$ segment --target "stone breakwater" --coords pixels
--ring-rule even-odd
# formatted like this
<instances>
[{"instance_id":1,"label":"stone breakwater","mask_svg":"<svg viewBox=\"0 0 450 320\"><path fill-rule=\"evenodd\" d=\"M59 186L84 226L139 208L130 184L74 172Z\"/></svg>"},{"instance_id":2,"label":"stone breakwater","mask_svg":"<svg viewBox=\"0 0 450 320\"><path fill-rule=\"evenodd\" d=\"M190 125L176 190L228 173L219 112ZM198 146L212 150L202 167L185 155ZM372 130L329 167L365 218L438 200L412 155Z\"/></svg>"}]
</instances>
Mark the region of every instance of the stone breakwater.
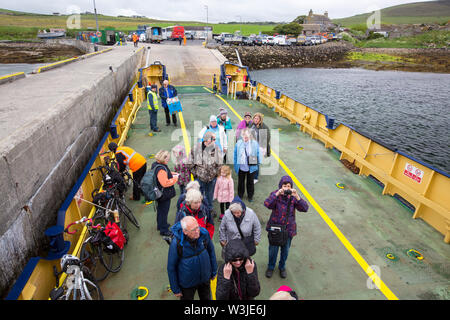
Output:
<instances>
[{"instance_id":1,"label":"stone breakwater","mask_svg":"<svg viewBox=\"0 0 450 320\"><path fill-rule=\"evenodd\" d=\"M333 68L363 68L376 71L385 70L420 72L450 73L450 49L446 48L442 49L432 48L417 49L401 48L359 48L346 41L341 41L337 42L329 42L324 44L308 47L287 47L271 46L251 47L229 46L218 46L217 48L227 60L233 63L239 63L235 50L238 50L242 64L252 70L279 68L312 67ZM364 54L360 59L356 59L349 57L348 53L354 53L357 52ZM373 54L377 54L386 55L391 58L395 58L393 62L392 59L383 60L383 56L374 60Z\"/></svg>"},{"instance_id":2,"label":"stone breakwater","mask_svg":"<svg viewBox=\"0 0 450 320\"><path fill-rule=\"evenodd\" d=\"M352 44L345 42L331 42L320 45L314 46L296 46L292 47L270 46L241 47L235 46L221 46L217 49L231 62L238 63L238 59L235 50L238 49L239 54L242 64L248 67L252 70L278 68L286 68L295 67L332 65L336 62L344 59L347 53L354 48Z\"/></svg>"}]
</instances>

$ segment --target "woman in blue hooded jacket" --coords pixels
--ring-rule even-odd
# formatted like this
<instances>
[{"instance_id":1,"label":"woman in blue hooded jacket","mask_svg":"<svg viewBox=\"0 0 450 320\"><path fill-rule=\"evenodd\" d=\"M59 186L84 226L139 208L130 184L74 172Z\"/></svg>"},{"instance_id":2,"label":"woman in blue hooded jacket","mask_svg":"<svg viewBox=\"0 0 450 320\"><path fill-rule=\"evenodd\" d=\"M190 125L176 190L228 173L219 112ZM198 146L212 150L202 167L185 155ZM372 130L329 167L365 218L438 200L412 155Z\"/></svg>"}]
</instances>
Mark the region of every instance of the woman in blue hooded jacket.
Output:
<instances>
[{"instance_id":1,"label":"woman in blue hooded jacket","mask_svg":"<svg viewBox=\"0 0 450 320\"><path fill-rule=\"evenodd\" d=\"M171 289L175 296L179 297L183 300L193 300L196 291L198 290L200 300L211 300L210 280L216 278L217 270L217 265L214 246L208 232L205 228L199 227L197 220L191 216L187 216L173 226L171 230L174 236L169 248L167 268Z\"/></svg>"}]
</instances>

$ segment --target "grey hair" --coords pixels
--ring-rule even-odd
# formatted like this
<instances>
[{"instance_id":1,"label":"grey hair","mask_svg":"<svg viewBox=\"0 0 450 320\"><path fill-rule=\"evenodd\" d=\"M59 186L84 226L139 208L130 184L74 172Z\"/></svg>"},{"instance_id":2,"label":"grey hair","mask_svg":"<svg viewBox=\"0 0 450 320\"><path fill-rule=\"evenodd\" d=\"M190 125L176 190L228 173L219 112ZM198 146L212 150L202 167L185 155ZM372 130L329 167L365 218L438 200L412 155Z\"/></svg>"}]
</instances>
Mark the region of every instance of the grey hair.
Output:
<instances>
[{"instance_id":1,"label":"grey hair","mask_svg":"<svg viewBox=\"0 0 450 320\"><path fill-rule=\"evenodd\" d=\"M240 134L242 136L247 135L251 141L253 138L253 137L249 128L245 128L244 130L243 128Z\"/></svg>"},{"instance_id":2,"label":"grey hair","mask_svg":"<svg viewBox=\"0 0 450 320\"><path fill-rule=\"evenodd\" d=\"M191 203L199 201L202 201L203 197L200 191L195 189L189 189L186 193L185 201L190 204Z\"/></svg>"},{"instance_id":3,"label":"grey hair","mask_svg":"<svg viewBox=\"0 0 450 320\"><path fill-rule=\"evenodd\" d=\"M237 203L232 203L229 208L229 209L232 213L238 211L243 212L243 208L242 208L241 204Z\"/></svg>"},{"instance_id":4,"label":"grey hair","mask_svg":"<svg viewBox=\"0 0 450 320\"><path fill-rule=\"evenodd\" d=\"M194 217L190 216L186 216L180 220L180 224L183 230L186 230L187 226L187 223L190 221L197 222L197 221Z\"/></svg>"},{"instance_id":5,"label":"grey hair","mask_svg":"<svg viewBox=\"0 0 450 320\"><path fill-rule=\"evenodd\" d=\"M186 191L187 191L191 189L201 190L200 189L200 185L198 181L194 180L195 181L190 181L186 186Z\"/></svg>"},{"instance_id":6,"label":"grey hair","mask_svg":"<svg viewBox=\"0 0 450 320\"><path fill-rule=\"evenodd\" d=\"M210 139L214 136L215 138L215 134L213 132L209 131L205 133L203 139L205 141L211 140Z\"/></svg>"}]
</instances>

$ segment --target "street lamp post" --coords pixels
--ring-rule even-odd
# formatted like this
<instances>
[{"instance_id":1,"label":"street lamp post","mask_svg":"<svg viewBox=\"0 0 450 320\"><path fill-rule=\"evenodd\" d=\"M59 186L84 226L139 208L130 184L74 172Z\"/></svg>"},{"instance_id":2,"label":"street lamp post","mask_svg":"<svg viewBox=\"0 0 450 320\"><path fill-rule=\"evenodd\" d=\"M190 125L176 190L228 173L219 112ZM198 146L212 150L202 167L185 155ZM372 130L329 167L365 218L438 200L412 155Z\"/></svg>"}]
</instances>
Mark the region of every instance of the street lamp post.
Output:
<instances>
[{"instance_id":1,"label":"street lamp post","mask_svg":"<svg viewBox=\"0 0 450 320\"><path fill-rule=\"evenodd\" d=\"M94 11L96 22L97 37L98 39L99 28L97 16L97 12L95 2L95 0L93 0L94 6ZM98 40L94 45L94 51L97 52L98 50L98 45L97 47Z\"/></svg>"},{"instance_id":2,"label":"street lamp post","mask_svg":"<svg viewBox=\"0 0 450 320\"><path fill-rule=\"evenodd\" d=\"M208 6L206 5L204 5L204 7L206 10L206 20L208 26Z\"/></svg>"}]
</instances>

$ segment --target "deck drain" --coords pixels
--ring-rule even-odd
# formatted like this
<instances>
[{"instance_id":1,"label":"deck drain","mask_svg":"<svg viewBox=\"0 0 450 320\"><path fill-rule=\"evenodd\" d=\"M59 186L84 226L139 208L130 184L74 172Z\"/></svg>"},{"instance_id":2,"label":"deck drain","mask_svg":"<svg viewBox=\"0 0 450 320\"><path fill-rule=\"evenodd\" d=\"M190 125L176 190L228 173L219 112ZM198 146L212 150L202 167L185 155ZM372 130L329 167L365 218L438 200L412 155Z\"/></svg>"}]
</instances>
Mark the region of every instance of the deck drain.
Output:
<instances>
[{"instance_id":1,"label":"deck drain","mask_svg":"<svg viewBox=\"0 0 450 320\"><path fill-rule=\"evenodd\" d=\"M407 255L417 260L423 260L424 258L422 254L416 250L415 249L411 249L407 251Z\"/></svg>"},{"instance_id":2,"label":"deck drain","mask_svg":"<svg viewBox=\"0 0 450 320\"><path fill-rule=\"evenodd\" d=\"M147 288L143 286L140 286L136 288L131 292L131 299L134 300L143 300L147 297L149 292Z\"/></svg>"},{"instance_id":3,"label":"deck drain","mask_svg":"<svg viewBox=\"0 0 450 320\"><path fill-rule=\"evenodd\" d=\"M386 259L387 258L390 260L395 261L399 259L395 256L395 255L391 253L387 253L386 255Z\"/></svg>"},{"instance_id":4,"label":"deck drain","mask_svg":"<svg viewBox=\"0 0 450 320\"><path fill-rule=\"evenodd\" d=\"M336 186L340 189L345 189L345 185L342 183L336 183Z\"/></svg>"}]
</instances>

